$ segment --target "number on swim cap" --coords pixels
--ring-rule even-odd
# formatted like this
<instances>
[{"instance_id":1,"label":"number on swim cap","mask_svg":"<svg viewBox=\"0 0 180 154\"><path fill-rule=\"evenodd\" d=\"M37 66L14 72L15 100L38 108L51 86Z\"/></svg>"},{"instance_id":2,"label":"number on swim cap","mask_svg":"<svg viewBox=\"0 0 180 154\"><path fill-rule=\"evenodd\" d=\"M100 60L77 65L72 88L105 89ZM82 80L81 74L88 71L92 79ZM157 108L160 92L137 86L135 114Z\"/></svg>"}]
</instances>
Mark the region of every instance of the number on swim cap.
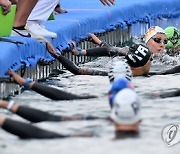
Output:
<instances>
[{"instance_id":1,"label":"number on swim cap","mask_svg":"<svg viewBox=\"0 0 180 154\"><path fill-rule=\"evenodd\" d=\"M132 67L139 67L143 66L147 63L151 56L151 53L149 49L145 46L140 44L141 45L136 44L134 45L131 47L130 46L130 51L128 53L125 58L127 59L127 63Z\"/></svg>"},{"instance_id":2,"label":"number on swim cap","mask_svg":"<svg viewBox=\"0 0 180 154\"><path fill-rule=\"evenodd\" d=\"M141 45L140 44L135 52L135 54L134 54L138 59L139 60L141 61L143 58L144 57L147 55L148 49L145 47Z\"/></svg>"}]
</instances>

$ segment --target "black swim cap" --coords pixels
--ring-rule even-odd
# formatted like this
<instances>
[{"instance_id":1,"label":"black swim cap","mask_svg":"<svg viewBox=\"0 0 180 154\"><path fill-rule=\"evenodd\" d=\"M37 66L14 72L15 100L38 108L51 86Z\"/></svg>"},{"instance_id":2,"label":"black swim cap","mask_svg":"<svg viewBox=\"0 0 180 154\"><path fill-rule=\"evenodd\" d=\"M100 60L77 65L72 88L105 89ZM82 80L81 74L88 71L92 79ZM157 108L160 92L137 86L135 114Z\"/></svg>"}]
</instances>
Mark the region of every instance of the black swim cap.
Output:
<instances>
[{"instance_id":1,"label":"black swim cap","mask_svg":"<svg viewBox=\"0 0 180 154\"><path fill-rule=\"evenodd\" d=\"M151 56L151 52L150 51L145 45L139 44L135 44L129 48L129 52L127 54L125 58L127 59L127 63L132 67L141 67L145 65L147 63Z\"/></svg>"}]
</instances>

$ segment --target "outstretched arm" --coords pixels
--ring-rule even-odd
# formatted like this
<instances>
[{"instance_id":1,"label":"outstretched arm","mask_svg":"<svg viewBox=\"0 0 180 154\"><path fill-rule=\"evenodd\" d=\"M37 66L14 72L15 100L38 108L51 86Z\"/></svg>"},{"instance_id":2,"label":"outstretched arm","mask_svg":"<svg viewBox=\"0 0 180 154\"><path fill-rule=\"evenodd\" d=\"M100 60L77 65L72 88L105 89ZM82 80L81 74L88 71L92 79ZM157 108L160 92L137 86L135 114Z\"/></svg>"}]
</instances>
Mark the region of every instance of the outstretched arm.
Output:
<instances>
[{"instance_id":1,"label":"outstretched arm","mask_svg":"<svg viewBox=\"0 0 180 154\"><path fill-rule=\"evenodd\" d=\"M31 138L38 139L50 139L57 138L74 137L90 137L95 136L91 133L81 133L65 135L49 131L39 128L30 124L14 120L9 119L3 116L0 116L0 127L8 132L17 136L24 139L33 139Z\"/></svg>"},{"instance_id":2,"label":"outstretched arm","mask_svg":"<svg viewBox=\"0 0 180 154\"><path fill-rule=\"evenodd\" d=\"M72 47L72 51L73 55L76 55L81 56L81 55L85 56L102 57L107 57L122 56L126 56L127 52L128 54L129 48L130 47L123 47L123 48L112 46L103 41L102 41L95 35L91 33L90 32L91 40L90 38L91 42L92 42L100 46L98 47L87 49L82 49L77 47L75 42L71 41L70 42Z\"/></svg>"},{"instance_id":3,"label":"outstretched arm","mask_svg":"<svg viewBox=\"0 0 180 154\"><path fill-rule=\"evenodd\" d=\"M157 72L150 72L149 75L164 75L171 74L180 73L180 65L177 66L176 66L173 68L169 69L165 71Z\"/></svg>"},{"instance_id":4,"label":"outstretched arm","mask_svg":"<svg viewBox=\"0 0 180 154\"><path fill-rule=\"evenodd\" d=\"M170 92L161 93L160 96L162 98L173 97L180 96L180 89L178 89L178 90Z\"/></svg>"},{"instance_id":5,"label":"outstretched arm","mask_svg":"<svg viewBox=\"0 0 180 154\"><path fill-rule=\"evenodd\" d=\"M169 92L157 93L150 93L150 96L163 98L172 97L180 96L180 89L177 89L177 90Z\"/></svg>"},{"instance_id":6,"label":"outstretched arm","mask_svg":"<svg viewBox=\"0 0 180 154\"><path fill-rule=\"evenodd\" d=\"M108 74L108 73L104 71L92 70L94 69L81 68L76 65L71 61L62 55L56 53L55 49L54 48L50 42L46 41L46 45L49 52L52 56L56 59L68 70L72 73L76 75L94 75L107 76Z\"/></svg>"},{"instance_id":7,"label":"outstretched arm","mask_svg":"<svg viewBox=\"0 0 180 154\"><path fill-rule=\"evenodd\" d=\"M14 101L7 102L7 101L0 100L0 108L2 108L7 109L16 114L32 122L50 121L61 121L61 116L58 116L50 114L47 112L46 112L36 109L29 107L24 106L17 104L14 103Z\"/></svg>"},{"instance_id":8,"label":"outstretched arm","mask_svg":"<svg viewBox=\"0 0 180 154\"><path fill-rule=\"evenodd\" d=\"M21 86L25 86L25 88L27 88L31 89L44 96L54 100L66 100L81 99L96 98L96 96L89 95L87 96L82 96L66 92L56 88L48 86L47 85L35 82L29 79L25 79L20 76L16 73L11 70L10 71L9 69L8 74L11 75L16 82L17 83Z\"/></svg>"},{"instance_id":9,"label":"outstretched arm","mask_svg":"<svg viewBox=\"0 0 180 154\"><path fill-rule=\"evenodd\" d=\"M180 65L176 66L173 68L167 70L161 73L164 75L169 74L171 74L180 73Z\"/></svg>"},{"instance_id":10,"label":"outstretched arm","mask_svg":"<svg viewBox=\"0 0 180 154\"><path fill-rule=\"evenodd\" d=\"M50 121L64 121L81 120L89 120L100 119L99 117L89 116L66 116L54 115L47 112L42 111L37 109L25 106L17 104L14 103L14 101L6 102L8 101L0 100L0 108L2 108L7 109L16 114L22 117L23 118L28 120L32 122Z\"/></svg>"},{"instance_id":11,"label":"outstretched arm","mask_svg":"<svg viewBox=\"0 0 180 154\"><path fill-rule=\"evenodd\" d=\"M107 76L108 74L107 72L103 71L96 70L85 68L81 68L76 65L71 61L65 57L61 55L55 56L56 60L57 58L59 62L68 70L72 73L76 75L94 75Z\"/></svg>"},{"instance_id":12,"label":"outstretched arm","mask_svg":"<svg viewBox=\"0 0 180 154\"><path fill-rule=\"evenodd\" d=\"M13 134L21 138L26 139L34 138L38 139L53 138L58 138L71 137L68 135L63 135L53 132L48 131L37 127L27 123L22 122L9 119L4 117L5 116L0 116L0 124L1 128L12 134Z\"/></svg>"}]
</instances>

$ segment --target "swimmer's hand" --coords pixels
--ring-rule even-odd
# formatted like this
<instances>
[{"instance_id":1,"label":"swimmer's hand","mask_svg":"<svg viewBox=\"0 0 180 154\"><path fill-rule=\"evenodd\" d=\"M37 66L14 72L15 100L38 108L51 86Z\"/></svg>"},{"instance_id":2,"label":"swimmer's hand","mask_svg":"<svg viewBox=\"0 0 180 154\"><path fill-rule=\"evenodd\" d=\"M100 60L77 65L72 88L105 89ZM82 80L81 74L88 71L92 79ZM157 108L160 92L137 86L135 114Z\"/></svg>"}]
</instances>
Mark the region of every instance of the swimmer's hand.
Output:
<instances>
[{"instance_id":1,"label":"swimmer's hand","mask_svg":"<svg viewBox=\"0 0 180 154\"><path fill-rule=\"evenodd\" d=\"M148 93L149 96L156 97L160 97L160 93L151 92L153 93Z\"/></svg>"},{"instance_id":2,"label":"swimmer's hand","mask_svg":"<svg viewBox=\"0 0 180 154\"><path fill-rule=\"evenodd\" d=\"M46 42L46 47L50 54L55 55L56 53L56 52L52 44L47 40L46 40L45 44Z\"/></svg>"}]
</instances>

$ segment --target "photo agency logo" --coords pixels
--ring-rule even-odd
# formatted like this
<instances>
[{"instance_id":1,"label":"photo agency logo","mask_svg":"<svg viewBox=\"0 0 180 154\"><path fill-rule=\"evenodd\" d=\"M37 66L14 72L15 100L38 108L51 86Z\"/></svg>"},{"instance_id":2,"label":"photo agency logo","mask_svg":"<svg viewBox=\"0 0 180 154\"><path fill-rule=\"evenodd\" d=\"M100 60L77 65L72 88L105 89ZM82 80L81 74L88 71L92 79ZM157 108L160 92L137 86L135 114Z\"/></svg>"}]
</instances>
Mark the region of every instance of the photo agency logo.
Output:
<instances>
[{"instance_id":1,"label":"photo agency logo","mask_svg":"<svg viewBox=\"0 0 180 154\"><path fill-rule=\"evenodd\" d=\"M166 146L172 146L178 143L180 143L180 125L178 124L170 124L166 126L165 126L162 131L162 138Z\"/></svg>"}]
</instances>

